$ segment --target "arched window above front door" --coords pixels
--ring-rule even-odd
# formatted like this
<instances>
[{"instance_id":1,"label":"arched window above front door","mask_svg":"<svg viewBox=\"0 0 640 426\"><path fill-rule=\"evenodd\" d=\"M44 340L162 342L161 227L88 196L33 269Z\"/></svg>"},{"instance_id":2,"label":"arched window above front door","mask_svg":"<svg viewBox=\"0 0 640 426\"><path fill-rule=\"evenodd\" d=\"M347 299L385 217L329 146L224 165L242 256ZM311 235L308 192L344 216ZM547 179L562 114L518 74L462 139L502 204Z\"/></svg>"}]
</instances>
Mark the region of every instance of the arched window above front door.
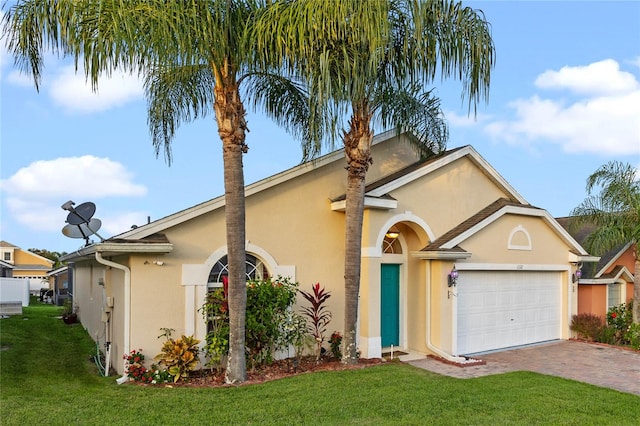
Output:
<instances>
[{"instance_id":1,"label":"arched window above front door","mask_svg":"<svg viewBox=\"0 0 640 426\"><path fill-rule=\"evenodd\" d=\"M264 263L260 259L248 253L246 254L245 271L247 281L252 280L260 280L268 278L270 275ZM228 276L228 258L226 254L215 263L210 272L208 280L208 287L222 287L222 276Z\"/></svg>"},{"instance_id":2,"label":"arched window above front door","mask_svg":"<svg viewBox=\"0 0 640 426\"><path fill-rule=\"evenodd\" d=\"M397 235L393 238L387 235L386 234L382 244L382 252L385 254L402 254L402 248L397 236Z\"/></svg>"}]
</instances>

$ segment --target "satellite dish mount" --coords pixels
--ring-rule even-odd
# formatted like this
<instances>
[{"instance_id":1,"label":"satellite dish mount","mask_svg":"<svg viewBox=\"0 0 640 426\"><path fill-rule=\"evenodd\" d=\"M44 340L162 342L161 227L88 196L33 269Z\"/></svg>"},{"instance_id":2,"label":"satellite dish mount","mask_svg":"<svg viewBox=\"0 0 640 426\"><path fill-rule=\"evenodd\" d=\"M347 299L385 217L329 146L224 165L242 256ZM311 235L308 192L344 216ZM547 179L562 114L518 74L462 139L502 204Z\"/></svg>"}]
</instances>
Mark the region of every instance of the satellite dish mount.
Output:
<instances>
[{"instance_id":1,"label":"satellite dish mount","mask_svg":"<svg viewBox=\"0 0 640 426\"><path fill-rule=\"evenodd\" d=\"M97 208L93 202L86 202L74 207L75 203L72 201L67 201L60 207L64 210L69 211L66 221L67 225L63 226L62 233L66 236L72 238L85 238L86 246L90 245L89 237L94 234L98 236L101 242L105 240L96 232L100 229L102 222L98 219L93 217Z\"/></svg>"}]
</instances>

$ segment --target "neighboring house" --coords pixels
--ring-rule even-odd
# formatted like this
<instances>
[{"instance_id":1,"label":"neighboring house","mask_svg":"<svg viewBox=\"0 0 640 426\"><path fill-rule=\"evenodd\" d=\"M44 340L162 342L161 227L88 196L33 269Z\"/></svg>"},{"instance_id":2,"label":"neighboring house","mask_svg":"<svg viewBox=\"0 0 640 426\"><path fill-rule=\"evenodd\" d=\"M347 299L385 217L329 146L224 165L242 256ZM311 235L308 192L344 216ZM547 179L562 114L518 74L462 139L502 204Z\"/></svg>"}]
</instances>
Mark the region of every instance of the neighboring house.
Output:
<instances>
[{"instance_id":1,"label":"neighboring house","mask_svg":"<svg viewBox=\"0 0 640 426\"><path fill-rule=\"evenodd\" d=\"M48 274L50 285L52 292L52 302L61 307L66 299L73 296L72 279L72 270L67 265L48 272Z\"/></svg>"},{"instance_id":2,"label":"neighboring house","mask_svg":"<svg viewBox=\"0 0 640 426\"><path fill-rule=\"evenodd\" d=\"M11 264L2 260L0 260L0 277L4 277L9 278L13 277L13 270L14 266Z\"/></svg>"},{"instance_id":3,"label":"neighboring house","mask_svg":"<svg viewBox=\"0 0 640 426\"><path fill-rule=\"evenodd\" d=\"M627 303L633 299L633 287L635 263L635 247L632 242L617 247L603 254L597 263L586 264L581 268L582 273L578 281L578 313L591 313L606 319L606 314L609 309L622 303ZM585 225L575 230L571 225L572 217L563 217L556 220L582 244L585 240L596 228L592 225Z\"/></svg>"},{"instance_id":4,"label":"neighboring house","mask_svg":"<svg viewBox=\"0 0 640 426\"><path fill-rule=\"evenodd\" d=\"M5 241L0 241L0 259L13 266L13 278L25 278L30 280L31 293L39 293L40 288L48 287L48 279L47 274L52 268L55 262L42 256L20 248L12 244Z\"/></svg>"},{"instance_id":5,"label":"neighboring house","mask_svg":"<svg viewBox=\"0 0 640 426\"><path fill-rule=\"evenodd\" d=\"M547 211L532 206L470 146L454 149L422 162L402 137L389 132L375 137L372 149L374 162L368 172L363 227L358 343L362 358L378 358L388 347L417 354L435 354L453 361L464 360L458 356L571 337L570 320L577 311L577 290L571 279L578 264L591 257ZM62 260L74 262L74 300L79 304L81 321L91 337L112 342L111 359L117 371L123 373L122 354L140 347L151 357L158 353L162 343L157 337L162 327L174 328L176 337L186 333L204 341L207 328L199 311L209 290L220 286L227 267L225 234L224 195L63 256ZM332 294L327 304L333 316L326 333L343 330L344 289L345 167L343 151L335 152L246 186L246 225L247 277L254 278L289 276L307 290L317 281Z\"/></svg>"}]
</instances>

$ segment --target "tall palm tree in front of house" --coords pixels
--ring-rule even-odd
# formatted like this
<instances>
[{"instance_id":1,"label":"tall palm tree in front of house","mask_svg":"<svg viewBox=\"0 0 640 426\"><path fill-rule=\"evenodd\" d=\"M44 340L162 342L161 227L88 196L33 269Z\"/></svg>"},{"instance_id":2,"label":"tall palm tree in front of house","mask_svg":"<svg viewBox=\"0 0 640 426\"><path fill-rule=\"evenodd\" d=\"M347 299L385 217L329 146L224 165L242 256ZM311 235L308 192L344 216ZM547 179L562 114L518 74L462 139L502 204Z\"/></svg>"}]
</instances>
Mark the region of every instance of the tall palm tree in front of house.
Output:
<instances>
[{"instance_id":1,"label":"tall palm tree in front of house","mask_svg":"<svg viewBox=\"0 0 640 426\"><path fill-rule=\"evenodd\" d=\"M595 231L589 235L585 241L585 248L598 256L620 245L632 242L635 246L633 317L634 323L640 323L640 172L629 164L618 161L612 161L602 166L587 178L586 189L588 197L570 213L575 216L574 225L591 224L596 226Z\"/></svg>"},{"instance_id":2,"label":"tall palm tree in front of house","mask_svg":"<svg viewBox=\"0 0 640 426\"><path fill-rule=\"evenodd\" d=\"M232 383L246 381L245 342L246 280L245 273L245 209L242 155L247 152L245 137L248 128L245 116L245 101L253 104L289 131L305 140L313 140L318 134L310 123L309 103L302 85L270 71L274 69L264 62L259 68L250 63L255 57L252 44L242 43L244 30L253 22L252 15L265 6L265 2L248 0L204 0L189 2L176 2L161 0L61 0L57 1L26 0L16 2L3 17L3 38L21 70L33 75L35 84L39 88L44 64L43 55L47 50L70 57L83 65L86 76L96 89L100 75L123 69L144 78L146 98L148 102L148 124L157 156L163 148L169 164L171 160L170 146L177 128L184 123L214 113L222 146L224 175L226 232L229 277L230 336L226 381Z\"/></svg>"},{"instance_id":3,"label":"tall palm tree in front of house","mask_svg":"<svg viewBox=\"0 0 640 426\"><path fill-rule=\"evenodd\" d=\"M494 47L487 22L482 13L449 1L373 0L346 0L331 2L320 0L275 2L254 25L250 40L256 40L259 51L269 53L308 79L311 92L325 108L327 124L334 130L341 130L347 163L347 179L345 225L345 288L344 363L357 363L356 336L360 279L362 232L366 173L372 161L371 152L373 125L377 122L384 127L394 126L400 131L411 131L416 135L416 145L424 154L431 155L444 149L448 133L440 112L439 101L421 90L422 85L432 83L436 76L460 78L464 83L463 96L468 98L469 108L488 95L490 72L494 62ZM340 120L344 116L349 116L348 125L342 126Z\"/></svg>"}]
</instances>

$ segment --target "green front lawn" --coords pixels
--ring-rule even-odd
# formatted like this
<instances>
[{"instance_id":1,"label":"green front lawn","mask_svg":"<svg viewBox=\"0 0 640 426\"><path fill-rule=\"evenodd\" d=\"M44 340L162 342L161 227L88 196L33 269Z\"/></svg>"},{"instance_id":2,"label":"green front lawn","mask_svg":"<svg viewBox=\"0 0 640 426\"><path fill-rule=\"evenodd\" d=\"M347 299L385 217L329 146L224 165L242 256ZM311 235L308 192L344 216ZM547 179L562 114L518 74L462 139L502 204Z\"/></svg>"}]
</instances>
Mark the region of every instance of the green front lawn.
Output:
<instances>
[{"instance_id":1,"label":"green front lawn","mask_svg":"<svg viewBox=\"0 0 640 426\"><path fill-rule=\"evenodd\" d=\"M2 425L49 424L152 424L281 424L286 425L309 424L423 425L428 424L578 424L636 424L640 418L640 397L569 380L527 372L518 372L473 379L458 379L442 376L404 364L392 363L359 370L305 374L264 384L229 388L195 388L155 386L115 385L115 377L99 377L90 357L96 347L79 323L68 327L57 317L60 308L36 304L24 309L24 315L0 320L0 421Z\"/></svg>"}]
</instances>

